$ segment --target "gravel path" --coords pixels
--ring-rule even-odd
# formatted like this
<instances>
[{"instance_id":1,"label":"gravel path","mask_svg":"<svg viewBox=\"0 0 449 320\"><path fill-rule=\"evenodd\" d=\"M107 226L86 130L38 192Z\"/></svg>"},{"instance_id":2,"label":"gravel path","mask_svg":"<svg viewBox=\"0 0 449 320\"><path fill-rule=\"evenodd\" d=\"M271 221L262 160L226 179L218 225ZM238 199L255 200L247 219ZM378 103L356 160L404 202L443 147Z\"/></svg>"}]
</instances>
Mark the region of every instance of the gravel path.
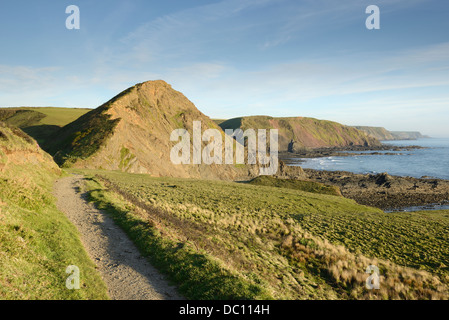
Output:
<instances>
[{"instance_id":1,"label":"gravel path","mask_svg":"<svg viewBox=\"0 0 449 320\"><path fill-rule=\"evenodd\" d=\"M57 199L57 206L60 211L64 212L69 219L78 229L81 235L81 240L90 257L96 264L100 273L108 288L110 298L114 300L158 300L181 299L174 287L168 284L155 268L151 266L145 258L140 255L139 251L123 231L113 221L107 214L97 209L91 204L86 201L87 196L79 191L83 181L83 176L73 176L60 179L55 184L54 194Z\"/></svg>"}]
</instances>

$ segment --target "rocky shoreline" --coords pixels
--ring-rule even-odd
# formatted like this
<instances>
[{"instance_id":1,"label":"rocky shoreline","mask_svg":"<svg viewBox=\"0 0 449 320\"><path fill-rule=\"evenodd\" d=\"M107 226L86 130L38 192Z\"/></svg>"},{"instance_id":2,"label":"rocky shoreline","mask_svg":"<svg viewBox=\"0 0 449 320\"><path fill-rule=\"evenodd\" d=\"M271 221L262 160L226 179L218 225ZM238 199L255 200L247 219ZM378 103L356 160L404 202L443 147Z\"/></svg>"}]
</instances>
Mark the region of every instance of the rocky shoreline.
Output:
<instances>
[{"instance_id":1,"label":"rocky shoreline","mask_svg":"<svg viewBox=\"0 0 449 320\"><path fill-rule=\"evenodd\" d=\"M312 148L314 149L305 148L292 152L279 152L279 158L287 164L298 163L302 161L297 158L315 158L337 156L371 155L397 155L398 150L404 152L419 149L426 149L426 147L412 145L410 146L396 146L383 144L379 146L357 146Z\"/></svg>"},{"instance_id":2,"label":"rocky shoreline","mask_svg":"<svg viewBox=\"0 0 449 320\"><path fill-rule=\"evenodd\" d=\"M426 206L430 208L436 205L449 205L449 181L440 179L430 178L416 178L410 177L392 176L386 173L376 174L359 174L343 171L324 171L309 169L303 169L309 180L339 187L343 196L354 200L360 204L376 207L386 211L390 211L417 206Z\"/></svg>"},{"instance_id":3,"label":"rocky shoreline","mask_svg":"<svg viewBox=\"0 0 449 320\"><path fill-rule=\"evenodd\" d=\"M339 187L343 196L355 200L358 204L367 205L379 208L385 211L400 211L405 208L416 207L427 207L424 209L431 209L435 206L449 206L449 180L426 177L417 178L411 177L392 176L387 173L375 174L360 174L344 171L330 171L307 169L303 169L303 174L301 178L306 178L310 180ZM422 149L425 147L415 146L410 146L402 147L386 145L375 147L352 146L347 148L322 148L293 153L281 153L280 158L289 168L292 163L298 164L301 161L296 158L312 158L336 156L348 156L359 155L357 151L365 151L364 155L379 154L390 154L384 151L410 151L416 149Z\"/></svg>"}]
</instances>

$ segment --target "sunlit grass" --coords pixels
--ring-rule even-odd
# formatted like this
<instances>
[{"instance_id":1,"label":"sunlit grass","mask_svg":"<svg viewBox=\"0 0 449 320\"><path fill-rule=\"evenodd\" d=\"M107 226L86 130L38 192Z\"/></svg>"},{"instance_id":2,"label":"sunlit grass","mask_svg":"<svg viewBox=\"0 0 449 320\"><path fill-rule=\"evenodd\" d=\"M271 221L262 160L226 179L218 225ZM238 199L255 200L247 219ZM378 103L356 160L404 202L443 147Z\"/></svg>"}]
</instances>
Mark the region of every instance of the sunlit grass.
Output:
<instances>
[{"instance_id":1,"label":"sunlit grass","mask_svg":"<svg viewBox=\"0 0 449 320\"><path fill-rule=\"evenodd\" d=\"M227 270L248 282L261 287L276 299L416 299L447 298L447 273L445 267L448 248L442 244L447 239L440 232L447 227L448 217L443 211L440 216L420 212L416 221L385 213L377 209L359 205L353 201L342 197L312 193L291 189L229 182L166 178L153 178L148 176L102 171L83 171L104 183L111 198L119 199L129 205L127 210L140 221L149 221L162 238L188 247L219 262ZM366 268L372 264L377 265L381 271L382 288L371 292L365 288ZM419 223L423 223L428 229L418 229ZM415 254L409 254L412 248L416 248ZM426 259L435 253L439 253L431 259ZM431 246L433 250L423 255ZM436 267L433 262L441 264Z\"/></svg>"},{"instance_id":2,"label":"sunlit grass","mask_svg":"<svg viewBox=\"0 0 449 320\"><path fill-rule=\"evenodd\" d=\"M37 300L108 299L106 287L83 247L78 232L63 213L57 210L52 192L54 180L61 176L60 171L49 156L45 157L37 151L34 143L30 144L29 139L22 131L19 135L14 133L15 129L0 126L2 137L0 143L0 300ZM67 273L66 268L71 265L77 265L80 270L80 290L69 290L66 286Z\"/></svg>"}]
</instances>

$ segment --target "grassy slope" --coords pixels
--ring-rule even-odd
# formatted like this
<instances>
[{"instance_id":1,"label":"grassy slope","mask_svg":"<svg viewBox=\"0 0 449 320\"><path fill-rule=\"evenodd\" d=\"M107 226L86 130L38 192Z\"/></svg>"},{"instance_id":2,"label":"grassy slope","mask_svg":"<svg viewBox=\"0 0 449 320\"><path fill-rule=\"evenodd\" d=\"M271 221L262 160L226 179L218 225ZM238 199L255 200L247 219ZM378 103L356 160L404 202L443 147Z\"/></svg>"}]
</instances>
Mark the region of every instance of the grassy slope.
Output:
<instances>
[{"instance_id":1,"label":"grassy slope","mask_svg":"<svg viewBox=\"0 0 449 320\"><path fill-rule=\"evenodd\" d=\"M220 126L220 124L228 120L226 119L210 119L213 121L218 125Z\"/></svg>"},{"instance_id":2,"label":"grassy slope","mask_svg":"<svg viewBox=\"0 0 449 320\"><path fill-rule=\"evenodd\" d=\"M0 120L12 126L22 128L38 124L45 116L44 114L37 111L19 109L17 108L9 108L7 109L0 109Z\"/></svg>"},{"instance_id":3,"label":"grassy slope","mask_svg":"<svg viewBox=\"0 0 449 320\"><path fill-rule=\"evenodd\" d=\"M83 108L69 108L47 107L22 107L18 108L0 108L0 114L9 113L12 121L17 123L9 123L13 125L19 123L21 127L27 127L41 125L53 125L61 127L75 120L87 112L91 111L91 109ZM17 121L21 117L23 117L23 114L27 114L29 120L26 122L22 121L18 122ZM23 112L21 116L20 113L13 114L13 111L19 111L17 110L28 111L30 112Z\"/></svg>"},{"instance_id":4,"label":"grassy slope","mask_svg":"<svg viewBox=\"0 0 449 320\"><path fill-rule=\"evenodd\" d=\"M449 240L449 210L437 211L404 212L394 213L376 213L366 212L359 215L354 219L353 215L347 212L340 212L336 215L325 212L318 215L313 213L300 216L301 223L306 229L331 241L346 246L355 252L386 259L399 264L435 273L447 278L449 274L449 250L448 246Z\"/></svg>"},{"instance_id":5,"label":"grassy slope","mask_svg":"<svg viewBox=\"0 0 449 320\"><path fill-rule=\"evenodd\" d=\"M447 234L441 233L449 225L447 213L437 216L426 213L418 213L406 218L396 214L385 214L377 209L361 206L350 200L340 197L305 192L291 189L216 181L160 178L105 171L83 171L105 182L109 191L94 181L91 196L105 208L114 208L114 216L127 230L147 256L152 255L155 263L175 281L182 284L189 279L195 279L181 288L186 297L205 298L234 298L237 291L251 299L270 296L276 299L320 299L327 298L344 299L359 298L408 299L447 298L447 245ZM373 263L381 269L381 291L367 291L365 268ZM184 264L190 259L204 259L216 267L204 269L196 263ZM178 259L168 252L176 253L182 249L189 253L188 260ZM217 271L229 281L226 286L208 285L212 283L222 284L224 280L216 277ZM418 228L424 222L428 229ZM239 286L247 289L238 291ZM156 245L165 242L169 245ZM431 261L425 259L432 256Z\"/></svg>"},{"instance_id":6,"label":"grassy slope","mask_svg":"<svg viewBox=\"0 0 449 320\"><path fill-rule=\"evenodd\" d=\"M38 141L41 146L45 145L47 139L60 128L74 121L92 109L72 108L40 107L21 107L19 108L0 108L0 121L4 121L10 125L18 127Z\"/></svg>"},{"instance_id":7,"label":"grassy slope","mask_svg":"<svg viewBox=\"0 0 449 320\"><path fill-rule=\"evenodd\" d=\"M94 264L89 259L79 239L79 235L76 229L68 220L65 215L57 210L52 193L54 179L59 177L60 173L57 167L49 162L13 164L7 161L12 152L27 152L30 148L30 143L12 132L11 128L1 127L0 152L1 164L8 164L0 172L0 299L108 299L106 288L95 268ZM81 290L68 290L65 283L68 276L65 272L66 268L71 265L75 265L80 268L81 278Z\"/></svg>"},{"instance_id":8,"label":"grassy slope","mask_svg":"<svg viewBox=\"0 0 449 320\"><path fill-rule=\"evenodd\" d=\"M389 132L391 133L395 140L415 140L423 138L428 138L428 136L423 136L420 132L412 131L393 131Z\"/></svg>"},{"instance_id":9,"label":"grassy slope","mask_svg":"<svg viewBox=\"0 0 449 320\"><path fill-rule=\"evenodd\" d=\"M109 135L113 133L113 129L117 124L119 120L109 120L110 116L105 113L109 108L109 104L106 104L85 114L78 119L64 127L51 136L52 139L45 145L45 150L54 156L55 161L60 165L68 166L79 158L83 159L87 158L96 152Z\"/></svg>"}]
</instances>

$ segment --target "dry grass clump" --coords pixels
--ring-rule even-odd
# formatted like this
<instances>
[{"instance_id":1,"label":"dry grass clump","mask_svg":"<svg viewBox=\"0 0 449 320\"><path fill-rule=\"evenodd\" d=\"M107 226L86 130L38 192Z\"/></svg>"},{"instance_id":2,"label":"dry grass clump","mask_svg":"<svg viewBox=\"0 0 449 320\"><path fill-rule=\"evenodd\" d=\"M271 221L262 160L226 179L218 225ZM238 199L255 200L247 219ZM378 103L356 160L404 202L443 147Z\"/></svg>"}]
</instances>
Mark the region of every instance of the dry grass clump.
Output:
<instances>
[{"instance_id":1,"label":"dry grass clump","mask_svg":"<svg viewBox=\"0 0 449 320\"><path fill-rule=\"evenodd\" d=\"M304 265L314 262L312 268L317 268L320 274L335 287L341 288L346 296L349 292L348 298L359 299L449 299L449 288L439 277L423 270L418 270L397 265L388 261L368 257L361 255L355 255L340 245L334 245L325 240L304 233L296 237L289 235L282 241L282 249L298 263ZM366 283L369 276L366 272L367 266L377 266L380 270L380 288L370 290L366 288Z\"/></svg>"}]
</instances>

